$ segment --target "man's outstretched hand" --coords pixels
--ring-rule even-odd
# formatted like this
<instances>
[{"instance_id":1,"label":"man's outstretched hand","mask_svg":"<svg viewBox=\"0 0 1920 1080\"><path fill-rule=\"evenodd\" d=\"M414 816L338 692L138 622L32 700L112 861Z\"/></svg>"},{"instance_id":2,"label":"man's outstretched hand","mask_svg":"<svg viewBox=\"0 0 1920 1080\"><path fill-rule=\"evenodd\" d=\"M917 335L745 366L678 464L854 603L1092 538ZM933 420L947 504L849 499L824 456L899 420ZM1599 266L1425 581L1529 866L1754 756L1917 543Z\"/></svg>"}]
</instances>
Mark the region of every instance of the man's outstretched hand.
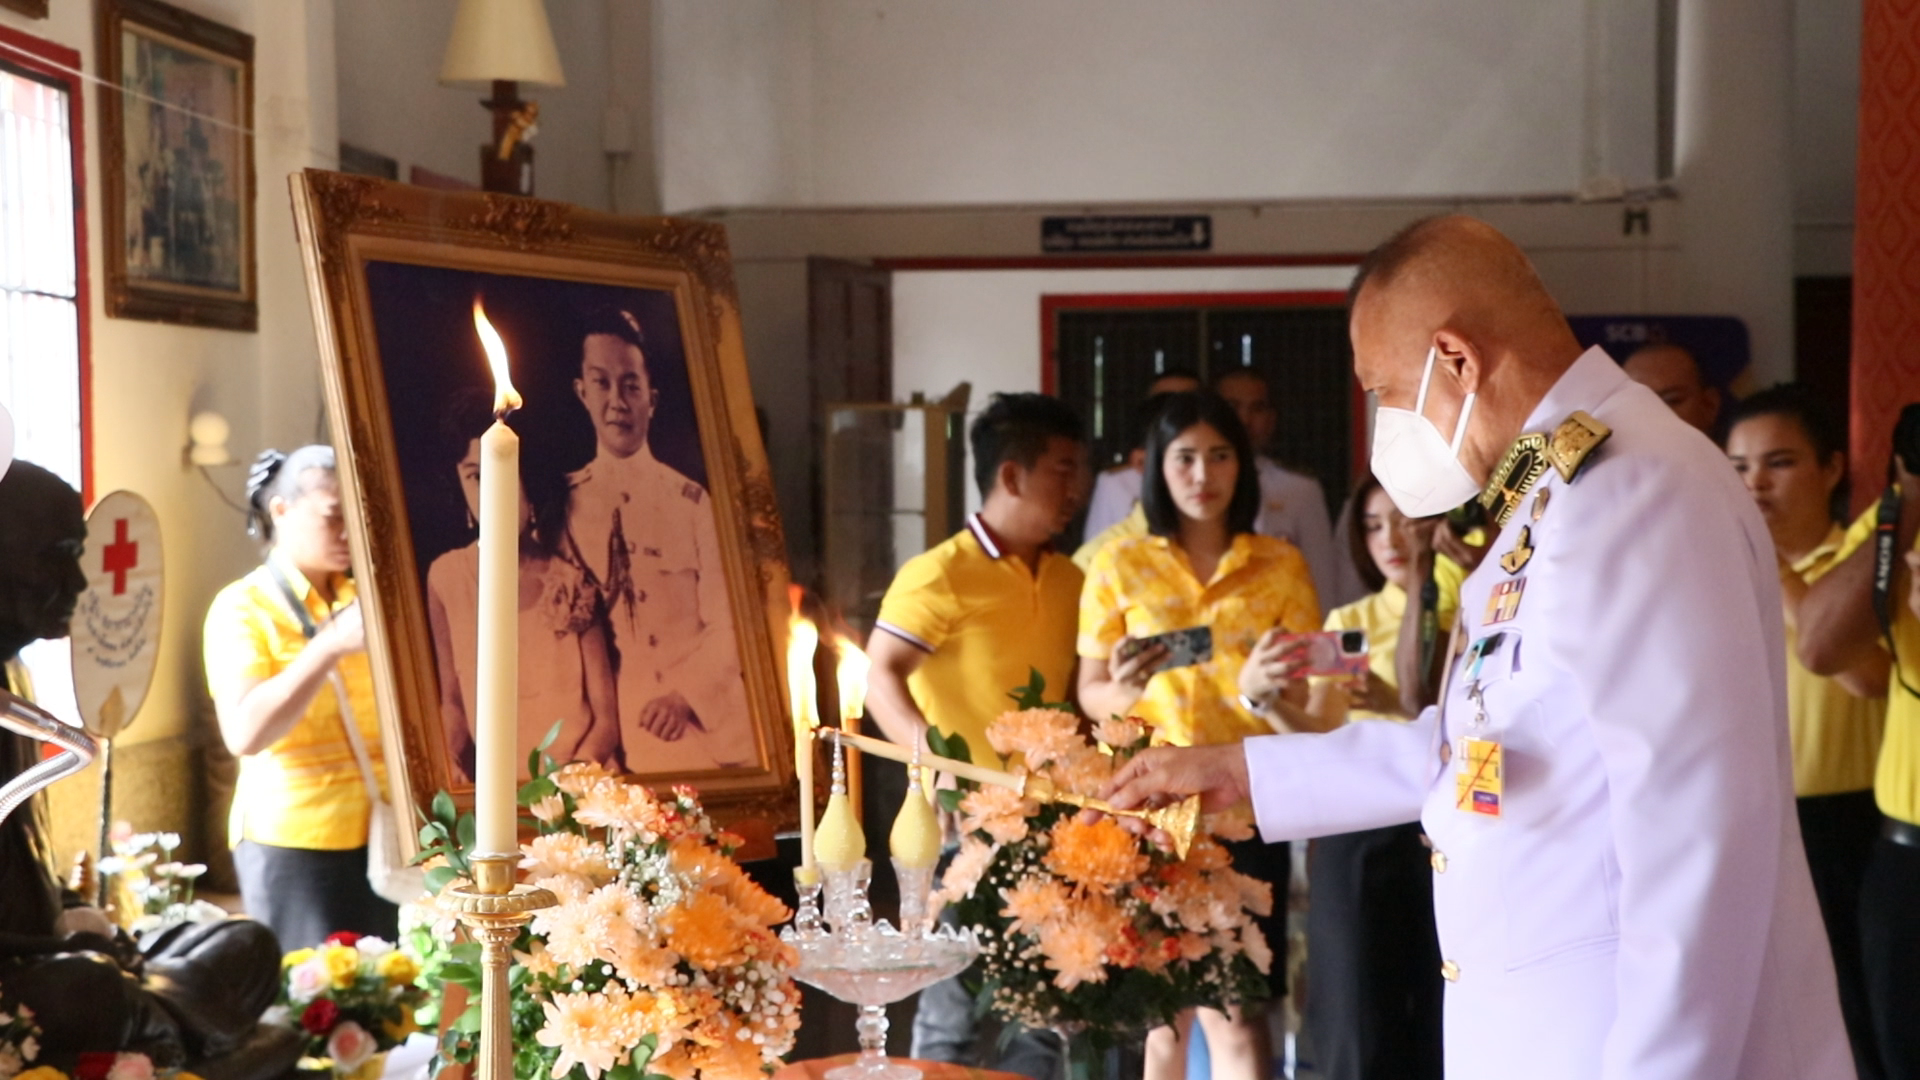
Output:
<instances>
[{"instance_id":1,"label":"man's outstretched hand","mask_svg":"<svg viewBox=\"0 0 1920 1080\"><path fill-rule=\"evenodd\" d=\"M1244 749L1237 744L1181 748L1168 747L1150 748L1140 752L1114 778L1108 789L1107 800L1119 809L1158 805L1196 794L1203 795L1202 810L1213 812L1224 810L1245 800L1251 791Z\"/></svg>"}]
</instances>

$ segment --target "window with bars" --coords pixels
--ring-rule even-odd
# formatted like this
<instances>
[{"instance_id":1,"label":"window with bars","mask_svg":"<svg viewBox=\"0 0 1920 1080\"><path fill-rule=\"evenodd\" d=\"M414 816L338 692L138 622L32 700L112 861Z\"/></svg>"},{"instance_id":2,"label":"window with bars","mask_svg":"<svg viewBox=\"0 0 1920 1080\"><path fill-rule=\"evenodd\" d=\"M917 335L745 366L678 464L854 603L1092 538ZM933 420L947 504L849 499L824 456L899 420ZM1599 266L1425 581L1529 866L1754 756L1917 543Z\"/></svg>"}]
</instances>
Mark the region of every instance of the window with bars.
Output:
<instances>
[{"instance_id":1,"label":"window with bars","mask_svg":"<svg viewBox=\"0 0 1920 1080\"><path fill-rule=\"evenodd\" d=\"M0 58L0 398L12 413L16 430L15 456L47 467L78 489L83 488L79 264L76 240L74 156L71 91L65 82Z\"/></svg>"}]
</instances>

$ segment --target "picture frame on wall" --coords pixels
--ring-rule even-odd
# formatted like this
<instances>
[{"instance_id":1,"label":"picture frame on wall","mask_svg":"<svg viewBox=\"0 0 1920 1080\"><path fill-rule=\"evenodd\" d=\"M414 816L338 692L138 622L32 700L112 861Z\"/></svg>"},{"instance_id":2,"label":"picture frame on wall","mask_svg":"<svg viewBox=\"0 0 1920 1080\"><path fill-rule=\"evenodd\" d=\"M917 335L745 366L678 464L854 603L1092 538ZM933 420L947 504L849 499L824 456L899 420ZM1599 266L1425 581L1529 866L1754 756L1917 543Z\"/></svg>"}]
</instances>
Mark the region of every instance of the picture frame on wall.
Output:
<instances>
[{"instance_id":1,"label":"picture frame on wall","mask_svg":"<svg viewBox=\"0 0 1920 1080\"><path fill-rule=\"evenodd\" d=\"M721 226L702 222L612 217L568 205L490 193L436 191L358 175L309 170L292 178L297 232L307 271L353 554L396 803L410 819L442 789L467 806L473 794L479 438L496 416L481 322L499 335L522 407L506 420L519 436L523 501L520 551L518 769L557 721L556 760L588 760L656 787L690 783L720 820L790 827L797 822L792 735L780 662L789 611L784 544L765 450L754 418L729 255Z\"/></svg>"},{"instance_id":2,"label":"picture frame on wall","mask_svg":"<svg viewBox=\"0 0 1920 1080\"><path fill-rule=\"evenodd\" d=\"M98 0L98 51L101 79L121 92L102 89L100 104L106 314L114 317L253 331L258 322L255 250L255 172L253 154L254 41L251 35L157 0Z\"/></svg>"}]
</instances>

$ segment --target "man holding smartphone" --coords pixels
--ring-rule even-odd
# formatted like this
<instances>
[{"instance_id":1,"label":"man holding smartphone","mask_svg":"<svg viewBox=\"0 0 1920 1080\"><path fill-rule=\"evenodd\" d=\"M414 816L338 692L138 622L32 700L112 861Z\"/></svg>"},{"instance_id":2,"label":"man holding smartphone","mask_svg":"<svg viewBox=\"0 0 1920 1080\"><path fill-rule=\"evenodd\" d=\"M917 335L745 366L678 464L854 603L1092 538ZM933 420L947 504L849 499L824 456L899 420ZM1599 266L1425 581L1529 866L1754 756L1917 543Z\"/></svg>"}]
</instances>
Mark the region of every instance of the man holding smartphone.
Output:
<instances>
[{"instance_id":1,"label":"man holding smartphone","mask_svg":"<svg viewBox=\"0 0 1920 1080\"><path fill-rule=\"evenodd\" d=\"M1372 466L1394 504L1411 517L1433 517L1479 496L1499 529L1488 558L1462 585L1457 643L1438 705L1409 724L1353 724L1323 735L1272 735L1236 746L1146 750L1116 777L1110 797L1121 808L1202 792L1211 807L1252 797L1263 837L1275 842L1371 828L1419 817L1435 846L1432 882L1445 990L1445 1074L1478 1080L1800 1080L1853 1075L1828 951L1798 832L1788 748L1780 590L1772 543L1756 508L1721 453L1598 349L1583 350L1521 249L1486 223L1451 215L1413 223L1364 259L1350 295L1356 375L1377 401Z\"/></svg>"}]
</instances>

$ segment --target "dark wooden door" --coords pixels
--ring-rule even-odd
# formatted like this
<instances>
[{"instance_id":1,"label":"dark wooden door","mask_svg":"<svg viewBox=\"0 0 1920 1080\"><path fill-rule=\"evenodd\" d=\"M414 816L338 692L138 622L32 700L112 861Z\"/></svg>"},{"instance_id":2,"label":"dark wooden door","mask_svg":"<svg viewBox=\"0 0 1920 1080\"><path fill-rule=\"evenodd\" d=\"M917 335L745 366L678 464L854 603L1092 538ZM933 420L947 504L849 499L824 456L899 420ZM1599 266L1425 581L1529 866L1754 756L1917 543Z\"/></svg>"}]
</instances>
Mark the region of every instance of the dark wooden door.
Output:
<instances>
[{"instance_id":1,"label":"dark wooden door","mask_svg":"<svg viewBox=\"0 0 1920 1080\"><path fill-rule=\"evenodd\" d=\"M830 404L857 402L891 402L891 272L865 264L824 258L809 260L809 437L807 444L811 489L805 535L811 545L803 560L796 552L795 580L817 589L821 586L820 559L824 548L825 498L821 475L820 448L825 445L824 408ZM875 486L872 506L890 505L887 463L882 461L871 472Z\"/></svg>"}]
</instances>

